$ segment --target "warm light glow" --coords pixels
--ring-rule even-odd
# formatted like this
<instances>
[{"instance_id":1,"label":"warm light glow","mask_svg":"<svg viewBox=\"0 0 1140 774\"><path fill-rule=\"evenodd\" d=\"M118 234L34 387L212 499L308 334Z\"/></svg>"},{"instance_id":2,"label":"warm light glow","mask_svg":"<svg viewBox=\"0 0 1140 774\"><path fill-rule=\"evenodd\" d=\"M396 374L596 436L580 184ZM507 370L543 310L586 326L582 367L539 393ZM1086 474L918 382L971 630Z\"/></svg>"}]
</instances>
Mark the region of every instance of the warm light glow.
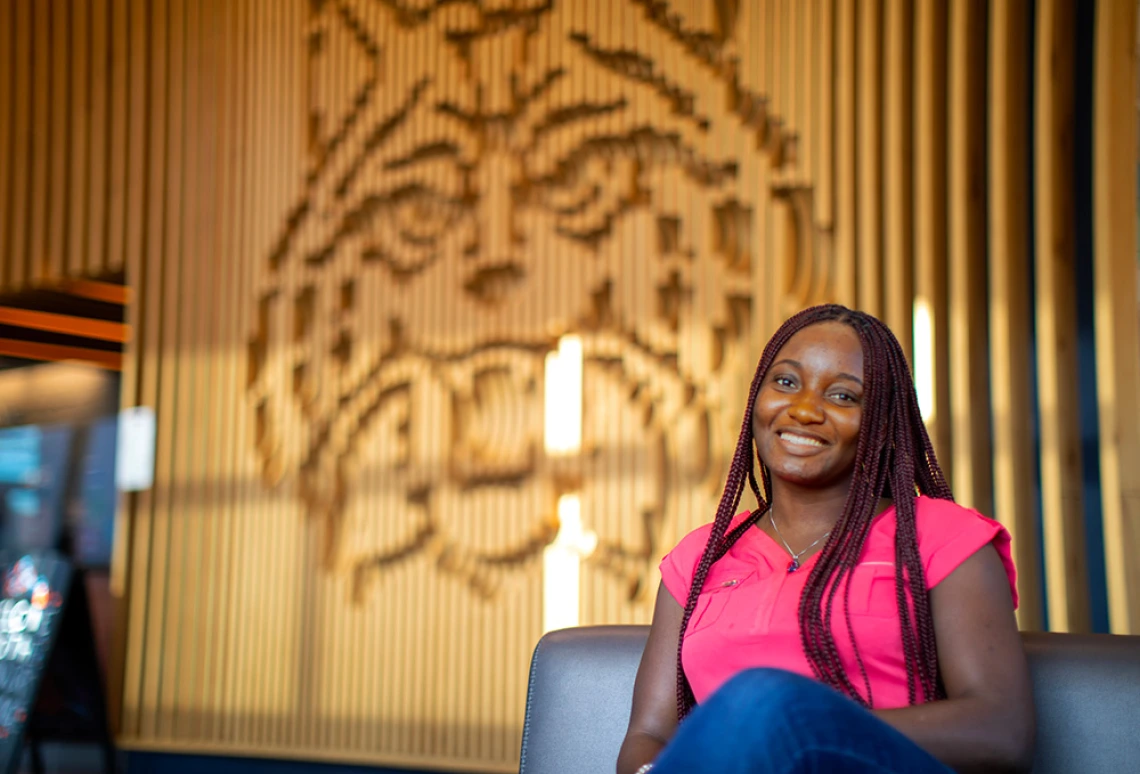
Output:
<instances>
[{"instance_id":1,"label":"warm light glow","mask_svg":"<svg viewBox=\"0 0 1140 774\"><path fill-rule=\"evenodd\" d=\"M543 564L543 632L577 626L579 622L580 571L581 559L590 555L598 545L596 533L586 531L582 529L580 497L576 494L565 494L558 501L558 512L560 527L557 537L544 551Z\"/></svg>"},{"instance_id":2,"label":"warm light glow","mask_svg":"<svg viewBox=\"0 0 1140 774\"><path fill-rule=\"evenodd\" d=\"M557 506L559 531L554 541L543 552L543 632L571 627L579 624L580 570L582 558L591 555L597 544L596 534L583 530L580 497L576 492L568 492L560 496ZM547 455L570 456L580 452L582 444L583 352L580 336L569 335L561 337L557 351L547 355L545 370L545 413L544 444Z\"/></svg>"},{"instance_id":3,"label":"warm light glow","mask_svg":"<svg viewBox=\"0 0 1140 774\"><path fill-rule=\"evenodd\" d=\"M545 425L544 436L546 453L554 455L568 455L580 452L582 440L582 388L583 354L581 338L574 334L561 337L558 350L547 355L545 369Z\"/></svg>"},{"instance_id":4,"label":"warm light glow","mask_svg":"<svg viewBox=\"0 0 1140 774\"><path fill-rule=\"evenodd\" d=\"M922 419L928 423L932 421L935 415L934 358L934 335L931 305L926 299L920 297L915 300L913 313L914 379Z\"/></svg>"}]
</instances>

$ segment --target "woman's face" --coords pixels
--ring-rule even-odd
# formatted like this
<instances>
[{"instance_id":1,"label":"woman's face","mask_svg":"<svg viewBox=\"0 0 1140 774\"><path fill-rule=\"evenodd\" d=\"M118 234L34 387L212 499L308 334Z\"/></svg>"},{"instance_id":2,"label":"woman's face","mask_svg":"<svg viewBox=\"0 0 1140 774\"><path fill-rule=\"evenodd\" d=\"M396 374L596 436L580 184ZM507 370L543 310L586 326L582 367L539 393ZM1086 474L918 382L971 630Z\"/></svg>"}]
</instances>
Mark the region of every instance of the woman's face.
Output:
<instances>
[{"instance_id":1,"label":"woman's face","mask_svg":"<svg viewBox=\"0 0 1140 774\"><path fill-rule=\"evenodd\" d=\"M825 322L812 325L796 333L778 353L763 381L754 406L753 433L759 457L775 478L800 485L816 487L849 486L854 464L861 424L864 389L863 351L857 333L845 323Z\"/></svg>"}]
</instances>

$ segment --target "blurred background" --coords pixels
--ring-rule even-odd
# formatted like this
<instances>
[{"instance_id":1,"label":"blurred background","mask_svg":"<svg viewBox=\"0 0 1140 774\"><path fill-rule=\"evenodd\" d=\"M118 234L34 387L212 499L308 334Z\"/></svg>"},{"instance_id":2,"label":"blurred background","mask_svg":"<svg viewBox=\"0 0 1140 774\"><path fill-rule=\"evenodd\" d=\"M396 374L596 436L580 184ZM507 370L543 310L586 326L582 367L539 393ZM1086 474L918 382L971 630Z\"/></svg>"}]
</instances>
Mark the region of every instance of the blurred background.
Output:
<instances>
[{"instance_id":1,"label":"blurred background","mask_svg":"<svg viewBox=\"0 0 1140 774\"><path fill-rule=\"evenodd\" d=\"M1024 630L1140 633L1140 411L1138 2L1130 0L0 0L0 491L5 549L56 549L73 561L90 609L90 638L121 763L136 771L340 771L345 764L372 770L517 771L530 653L543 631L577 624L649 622L661 555L715 512L757 356L778 323L804 306L834 300L883 317L911 357L924 415L958 500L1000 520L1013 532ZM123 443L142 443L142 484L115 483ZM120 409L152 409L154 436L120 437Z\"/></svg>"}]
</instances>

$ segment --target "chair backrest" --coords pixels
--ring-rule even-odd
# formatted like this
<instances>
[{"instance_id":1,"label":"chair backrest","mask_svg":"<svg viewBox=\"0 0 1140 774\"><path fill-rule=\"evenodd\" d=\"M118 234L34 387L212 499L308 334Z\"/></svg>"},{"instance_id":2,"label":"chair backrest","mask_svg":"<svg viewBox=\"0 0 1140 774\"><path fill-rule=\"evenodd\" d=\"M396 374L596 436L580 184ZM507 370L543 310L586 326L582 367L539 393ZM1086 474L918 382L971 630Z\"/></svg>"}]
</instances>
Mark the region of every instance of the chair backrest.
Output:
<instances>
[{"instance_id":1,"label":"chair backrest","mask_svg":"<svg viewBox=\"0 0 1140 774\"><path fill-rule=\"evenodd\" d=\"M1065 772L1140 772L1140 636L1084 635L1048 633L1024 633L1023 638L1032 674L1037 715L1037 735L1033 774L1061 774Z\"/></svg>"},{"instance_id":2,"label":"chair backrest","mask_svg":"<svg viewBox=\"0 0 1140 774\"><path fill-rule=\"evenodd\" d=\"M521 753L520 774L601 774L614 771L617 754L628 723L633 683L649 628L644 626L597 626L560 630L545 635L536 647L532 661ZM1076 772L1140 772L1140 637L1027 633L1023 637L1033 677L1037 715L1037 741L1034 774L1072 774Z\"/></svg>"}]
</instances>

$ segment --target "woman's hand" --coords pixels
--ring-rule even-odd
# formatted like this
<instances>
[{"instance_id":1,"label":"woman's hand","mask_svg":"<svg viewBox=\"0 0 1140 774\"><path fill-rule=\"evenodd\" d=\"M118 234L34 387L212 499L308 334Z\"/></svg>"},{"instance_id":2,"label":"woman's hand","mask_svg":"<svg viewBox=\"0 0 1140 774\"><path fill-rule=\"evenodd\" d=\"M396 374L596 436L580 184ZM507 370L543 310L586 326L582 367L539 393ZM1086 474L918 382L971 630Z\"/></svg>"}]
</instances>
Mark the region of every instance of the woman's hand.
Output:
<instances>
[{"instance_id":1,"label":"woman's hand","mask_svg":"<svg viewBox=\"0 0 1140 774\"><path fill-rule=\"evenodd\" d=\"M676 671L677 651L683 608L661 584L658 592L651 629L635 681L630 723L618 757L617 774L634 774L643 764L651 762L671 738L677 727Z\"/></svg>"},{"instance_id":2,"label":"woman's hand","mask_svg":"<svg viewBox=\"0 0 1140 774\"><path fill-rule=\"evenodd\" d=\"M944 701L897 709L879 710L874 713L951 767L961 771L1027 771L1032 762L1035 719L1029 671L1013 609L1006 572L994 546L986 544L930 591L940 670L948 698Z\"/></svg>"}]
</instances>

